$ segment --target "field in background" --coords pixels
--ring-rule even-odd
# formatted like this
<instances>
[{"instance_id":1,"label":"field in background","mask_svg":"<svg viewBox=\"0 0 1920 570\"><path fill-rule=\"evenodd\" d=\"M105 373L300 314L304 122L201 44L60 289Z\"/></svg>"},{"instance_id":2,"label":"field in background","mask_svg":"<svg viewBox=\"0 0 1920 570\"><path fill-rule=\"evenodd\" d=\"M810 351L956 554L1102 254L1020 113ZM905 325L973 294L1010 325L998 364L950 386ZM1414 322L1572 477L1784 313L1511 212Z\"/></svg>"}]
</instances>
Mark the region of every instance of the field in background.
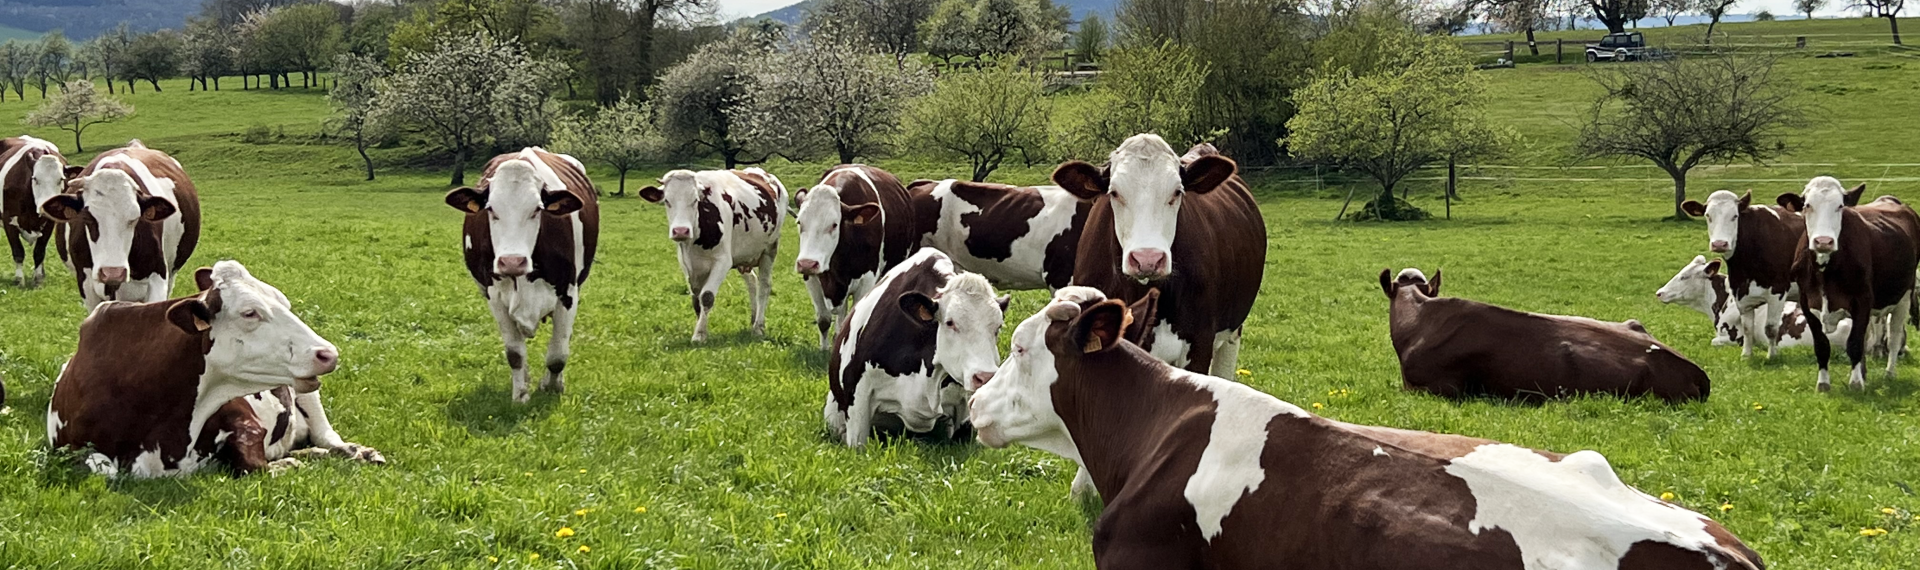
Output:
<instances>
[{"instance_id":1,"label":"field in background","mask_svg":"<svg viewBox=\"0 0 1920 570\"><path fill-rule=\"evenodd\" d=\"M326 112L320 91L194 93L178 81L128 97L140 116L90 131L87 149L97 152L135 137L176 155L200 185L207 217L196 266L233 257L287 293L307 322L342 348L344 368L326 379L327 406L345 437L383 450L393 464L374 469L328 459L279 477L207 474L176 481L114 481L76 474L45 453L45 401L82 316L68 273L56 263L39 291L0 284L0 358L12 409L0 421L0 567L229 567L1090 568L1087 517L1064 497L1073 465L1037 450L894 442L851 452L827 440L820 422L825 356L814 347L810 303L789 265L796 245L789 224L766 341L747 337L744 286L732 278L720 294L712 342L689 345L692 320L661 209L636 199L605 199L599 264L585 290L567 394L512 406L496 329L458 258L459 216L441 202L444 172L387 167L375 183L360 182L357 158L347 147L305 144ZM1329 223L1349 186L1299 170L1266 170L1253 177L1269 227L1268 269L1241 359L1251 385L1339 420L1481 436L1566 452L1590 448L1606 454L1624 481L1721 519L1779 569L1920 568L1920 469L1920 370L1911 361L1894 382L1871 376L1869 392L1814 393L1811 350L1789 350L1777 361L1742 361L1737 349L1710 347L1707 317L1656 302L1651 293L1702 248L1704 225L1656 221L1670 212L1671 188L1657 171L1630 165L1598 169L1562 158L1592 89L1576 65L1494 70L1495 113L1531 141L1501 168L1473 169L1453 221L1392 224ZM1534 407L1485 402L1457 403L1401 392L1376 273L1408 266L1446 270L1448 293L1535 311L1643 321L1652 333L1702 364L1715 379L1711 401L1683 406L1595 397ZM1825 109L1822 121L1780 165L1699 169L1694 191L1750 187L1766 199L1822 172L1920 201L1920 168L1909 155L1920 61L1881 55L1854 59L1789 59L1790 72ZM878 160L905 178L961 176L961 165ZM790 187L812 183L825 164L770 166ZM1000 182L1040 183L1049 170L1046 165L997 173ZM1045 295L1016 294L1009 321L1031 315ZM1432 181L1414 186L1416 204L1440 211ZM27 106L0 102L0 119L15 121ZM40 129L33 133L71 148L71 135ZM612 173L596 169L596 181L612 189ZM636 187L660 171L635 173ZM1862 538L1864 527L1893 532Z\"/></svg>"},{"instance_id":2,"label":"field in background","mask_svg":"<svg viewBox=\"0 0 1920 570\"><path fill-rule=\"evenodd\" d=\"M0 44L11 39L17 39L23 41L36 40L44 34L27 30L0 25Z\"/></svg>"}]
</instances>

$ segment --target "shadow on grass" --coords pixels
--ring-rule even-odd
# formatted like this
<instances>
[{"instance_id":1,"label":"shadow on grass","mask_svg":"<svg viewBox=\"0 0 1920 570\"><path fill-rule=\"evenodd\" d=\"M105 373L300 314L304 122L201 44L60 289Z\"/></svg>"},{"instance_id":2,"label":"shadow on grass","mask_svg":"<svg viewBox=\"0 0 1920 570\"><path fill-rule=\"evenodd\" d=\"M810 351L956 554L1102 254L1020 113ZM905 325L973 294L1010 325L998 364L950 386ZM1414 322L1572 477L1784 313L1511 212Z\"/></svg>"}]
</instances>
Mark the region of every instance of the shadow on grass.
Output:
<instances>
[{"instance_id":1,"label":"shadow on grass","mask_svg":"<svg viewBox=\"0 0 1920 570\"><path fill-rule=\"evenodd\" d=\"M703 342L693 342L689 335L666 343L662 348L670 352L681 352L727 348L734 348L759 344L776 342L765 336L755 334L749 329L744 328L730 333L717 333L710 332L707 340Z\"/></svg>"},{"instance_id":2,"label":"shadow on grass","mask_svg":"<svg viewBox=\"0 0 1920 570\"><path fill-rule=\"evenodd\" d=\"M1909 403L1916 392L1920 390L1920 385L1907 378L1886 379L1882 370L1877 371L1870 369L1866 375L1866 390L1855 390L1843 383L1844 374L1835 374L1833 390L1828 395L1844 399L1851 403L1871 408L1878 412L1886 413L1904 409Z\"/></svg>"},{"instance_id":3,"label":"shadow on grass","mask_svg":"<svg viewBox=\"0 0 1920 570\"><path fill-rule=\"evenodd\" d=\"M524 404L514 403L507 382L485 382L476 384L464 394L448 403L447 412L449 419L465 427L470 434L483 437L502 437L511 434L523 421L540 419L550 414L560 395L540 390L537 386L544 372L537 370L530 382L535 388L530 401Z\"/></svg>"},{"instance_id":4,"label":"shadow on grass","mask_svg":"<svg viewBox=\"0 0 1920 570\"><path fill-rule=\"evenodd\" d=\"M821 350L811 342L803 342L790 345L788 349L789 361L795 366L821 374L825 374L829 363L830 355L827 351Z\"/></svg>"}]
</instances>

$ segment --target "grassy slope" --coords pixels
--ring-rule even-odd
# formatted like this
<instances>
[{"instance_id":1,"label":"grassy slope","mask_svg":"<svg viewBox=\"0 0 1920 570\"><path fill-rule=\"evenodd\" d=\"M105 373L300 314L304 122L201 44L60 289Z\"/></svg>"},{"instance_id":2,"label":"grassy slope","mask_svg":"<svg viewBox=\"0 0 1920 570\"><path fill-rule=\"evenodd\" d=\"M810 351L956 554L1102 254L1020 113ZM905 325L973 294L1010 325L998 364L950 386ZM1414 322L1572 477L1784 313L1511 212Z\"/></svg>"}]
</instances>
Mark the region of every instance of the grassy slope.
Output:
<instances>
[{"instance_id":1,"label":"grassy slope","mask_svg":"<svg viewBox=\"0 0 1920 570\"><path fill-rule=\"evenodd\" d=\"M788 271L778 273L768 341L745 338L744 289L736 278L724 288L710 346L689 346L691 319L660 209L632 199L606 201L600 265L586 291L567 394L512 407L495 329L459 262L457 216L440 203L442 173L385 171L376 183L360 183L351 151L337 147L241 144L233 134L255 123L311 132L323 105L316 93L189 93L176 81L164 95L134 95L141 117L91 133L91 151L137 136L178 156L201 185L208 221L196 263L235 257L289 294L307 321L341 346L348 366L326 380L330 411L347 438L383 449L394 464L378 470L327 460L278 478L205 475L177 481L108 481L45 465L43 411L53 375L71 350L80 312L63 268L52 269L49 288L27 291L0 283L0 368L7 376L13 409L0 420L0 567L202 567L209 558L235 568L366 567L1090 567L1086 517L1064 497L1072 466L1042 452L896 442L851 452L824 440L818 413L824 385L803 285ZM1737 350L1709 348L1706 317L1657 303L1650 294L1700 248L1704 225L1652 221L1668 211L1670 191L1643 169L1544 172L1518 176L1623 178L1612 182L1470 182L1455 221L1388 225L1328 224L1344 188L1305 193L1272 179L1258 182L1270 234L1269 268L1242 357L1251 385L1342 420L1469 434L1564 451L1595 448L1608 456L1625 481L1721 518L1780 569L1920 567L1920 524L1879 514L1884 506L1913 517L1920 404L1914 367L1864 393L1814 394L1810 350L1791 350L1776 362L1741 361ZM1528 407L1482 402L1459 404L1400 392L1375 272L1411 265L1447 269L1449 293L1539 311L1642 320L1658 336L1701 363L1716 379L1711 402L1677 407L1602 398ZM1703 171L1702 178L1803 178L1820 169L1849 179L1901 174L1844 165L1909 161L1898 124L1877 110L1912 108L1920 69L1865 69L1905 59L1790 61L1813 91L1832 110L1829 126L1808 135L1794 162L1839 162L1843 166ZM1586 84L1572 68L1532 66L1495 73L1510 119L1537 142L1515 160L1554 166ZM904 177L959 175L955 166L887 162ZM818 164L775 167L791 186L808 183ZM1039 307L1041 294L1022 293L1009 313L1017 320ZM1876 189L1920 200L1912 182L1876 184ZM1008 182L1038 182L1044 167L1004 173ZM1856 534L1875 525L1895 531L1873 540ZM1763 196L1797 184L1755 184ZM25 112L7 102L0 117Z\"/></svg>"}]
</instances>

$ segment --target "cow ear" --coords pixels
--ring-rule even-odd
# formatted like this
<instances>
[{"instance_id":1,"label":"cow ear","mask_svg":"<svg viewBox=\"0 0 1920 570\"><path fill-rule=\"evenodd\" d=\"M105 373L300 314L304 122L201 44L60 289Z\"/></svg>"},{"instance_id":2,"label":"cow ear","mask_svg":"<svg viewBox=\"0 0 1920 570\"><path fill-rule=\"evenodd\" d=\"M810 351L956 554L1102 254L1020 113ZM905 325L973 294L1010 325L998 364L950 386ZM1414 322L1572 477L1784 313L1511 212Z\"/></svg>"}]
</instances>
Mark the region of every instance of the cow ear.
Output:
<instances>
[{"instance_id":1,"label":"cow ear","mask_svg":"<svg viewBox=\"0 0 1920 570\"><path fill-rule=\"evenodd\" d=\"M1703 216L1706 211L1705 205L1695 200L1687 200L1681 204L1681 210L1690 216L1697 217Z\"/></svg>"},{"instance_id":2,"label":"cow ear","mask_svg":"<svg viewBox=\"0 0 1920 570\"><path fill-rule=\"evenodd\" d=\"M1095 353L1110 350L1122 340L1129 315L1128 308L1120 301L1115 299L1101 302L1081 312L1071 325L1071 342L1085 353Z\"/></svg>"},{"instance_id":3,"label":"cow ear","mask_svg":"<svg viewBox=\"0 0 1920 570\"><path fill-rule=\"evenodd\" d=\"M1746 193L1742 195L1738 202L1739 207L1743 210L1751 206L1751 202L1752 192L1750 188Z\"/></svg>"},{"instance_id":4,"label":"cow ear","mask_svg":"<svg viewBox=\"0 0 1920 570\"><path fill-rule=\"evenodd\" d=\"M63 177L69 179L75 178L85 171L85 167L78 165L68 165L63 170Z\"/></svg>"},{"instance_id":5,"label":"cow ear","mask_svg":"<svg viewBox=\"0 0 1920 570\"><path fill-rule=\"evenodd\" d=\"M198 291L203 292L213 288L213 283L212 276L213 270L209 267L201 267L194 272L193 279Z\"/></svg>"},{"instance_id":6,"label":"cow ear","mask_svg":"<svg viewBox=\"0 0 1920 570\"><path fill-rule=\"evenodd\" d=\"M1776 204L1791 212L1798 213L1804 209L1804 197L1796 193L1789 192L1779 195L1776 199Z\"/></svg>"},{"instance_id":7,"label":"cow ear","mask_svg":"<svg viewBox=\"0 0 1920 570\"><path fill-rule=\"evenodd\" d=\"M1396 298L1396 288L1392 276L1392 271L1390 267L1382 270L1379 276L1379 281L1384 294L1390 299Z\"/></svg>"},{"instance_id":8,"label":"cow ear","mask_svg":"<svg viewBox=\"0 0 1920 570\"><path fill-rule=\"evenodd\" d=\"M1108 178L1102 170L1082 161L1073 161L1058 166L1051 177L1053 182L1082 200L1093 200L1108 191Z\"/></svg>"},{"instance_id":9,"label":"cow ear","mask_svg":"<svg viewBox=\"0 0 1920 570\"><path fill-rule=\"evenodd\" d=\"M486 194L470 187L460 187L449 192L445 197L445 203L454 208L472 214L480 213L486 207Z\"/></svg>"},{"instance_id":10,"label":"cow ear","mask_svg":"<svg viewBox=\"0 0 1920 570\"><path fill-rule=\"evenodd\" d=\"M1430 278L1425 286L1425 292L1428 297L1439 297L1440 289L1442 281L1442 270L1436 269L1434 275Z\"/></svg>"},{"instance_id":11,"label":"cow ear","mask_svg":"<svg viewBox=\"0 0 1920 570\"><path fill-rule=\"evenodd\" d=\"M923 293L910 291L902 294L898 298L899 306L904 313L920 324L924 325L931 324L936 318L938 307L936 302Z\"/></svg>"},{"instance_id":12,"label":"cow ear","mask_svg":"<svg viewBox=\"0 0 1920 570\"><path fill-rule=\"evenodd\" d=\"M67 223L77 222L84 208L84 201L80 196L69 194L59 194L50 197L40 205L41 213L48 218L58 222Z\"/></svg>"},{"instance_id":13,"label":"cow ear","mask_svg":"<svg viewBox=\"0 0 1920 570\"><path fill-rule=\"evenodd\" d=\"M875 203L869 202L858 205L843 205L843 218L849 225L862 226L878 218L881 212L880 206Z\"/></svg>"},{"instance_id":14,"label":"cow ear","mask_svg":"<svg viewBox=\"0 0 1920 570\"><path fill-rule=\"evenodd\" d=\"M648 186L639 190L637 195L651 203L660 203L664 198L664 192L659 188L655 186Z\"/></svg>"},{"instance_id":15,"label":"cow ear","mask_svg":"<svg viewBox=\"0 0 1920 570\"><path fill-rule=\"evenodd\" d=\"M1011 296L1009 295L1001 295L996 301L1003 314L1007 311L1010 304Z\"/></svg>"},{"instance_id":16,"label":"cow ear","mask_svg":"<svg viewBox=\"0 0 1920 570\"><path fill-rule=\"evenodd\" d=\"M139 204L141 208L141 217L148 221L161 221L173 215L178 210L171 201L157 196L148 196L140 199Z\"/></svg>"},{"instance_id":17,"label":"cow ear","mask_svg":"<svg viewBox=\"0 0 1920 570\"><path fill-rule=\"evenodd\" d=\"M1707 263L1705 269L1705 274L1710 276L1718 274L1722 266L1722 260L1716 259Z\"/></svg>"},{"instance_id":18,"label":"cow ear","mask_svg":"<svg viewBox=\"0 0 1920 570\"><path fill-rule=\"evenodd\" d=\"M584 205L580 198L572 193L573 192L543 192L542 200L545 211L550 214L557 216L563 216L570 215L580 210Z\"/></svg>"},{"instance_id":19,"label":"cow ear","mask_svg":"<svg viewBox=\"0 0 1920 570\"><path fill-rule=\"evenodd\" d=\"M1145 344L1147 336L1151 333L1157 314L1157 307L1160 291L1157 287L1149 290L1147 295L1128 307L1128 313L1127 325L1123 333L1125 339L1138 345Z\"/></svg>"},{"instance_id":20,"label":"cow ear","mask_svg":"<svg viewBox=\"0 0 1920 570\"><path fill-rule=\"evenodd\" d=\"M1223 184L1237 172L1237 165L1230 159L1217 155L1208 155L1197 159L1182 169L1182 181L1186 191L1198 194L1209 192Z\"/></svg>"},{"instance_id":21,"label":"cow ear","mask_svg":"<svg viewBox=\"0 0 1920 570\"><path fill-rule=\"evenodd\" d=\"M1867 186L1863 183L1857 186L1843 195L1844 199L1843 202L1845 206L1850 207L1858 206Z\"/></svg>"},{"instance_id":22,"label":"cow ear","mask_svg":"<svg viewBox=\"0 0 1920 570\"><path fill-rule=\"evenodd\" d=\"M199 297L192 297L176 301L167 309L168 320L187 334L196 335L202 333L210 329L213 315L207 304Z\"/></svg>"}]
</instances>

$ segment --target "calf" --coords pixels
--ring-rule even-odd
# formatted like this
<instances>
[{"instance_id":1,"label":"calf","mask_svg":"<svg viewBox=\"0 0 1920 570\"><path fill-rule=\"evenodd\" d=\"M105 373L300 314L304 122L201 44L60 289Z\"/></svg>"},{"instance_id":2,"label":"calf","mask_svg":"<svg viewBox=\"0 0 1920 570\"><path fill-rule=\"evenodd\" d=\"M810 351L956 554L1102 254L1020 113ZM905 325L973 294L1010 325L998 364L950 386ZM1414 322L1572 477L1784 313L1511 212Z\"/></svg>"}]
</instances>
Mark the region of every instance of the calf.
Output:
<instances>
[{"instance_id":1,"label":"calf","mask_svg":"<svg viewBox=\"0 0 1920 570\"><path fill-rule=\"evenodd\" d=\"M529 401L529 374L526 361L527 343L541 322L551 318L553 327L545 362L548 371L540 387L556 394L564 389L563 373L570 353L570 341L578 308L578 293L589 273L597 246L598 214L595 191L582 166L575 158L531 147L518 152L499 155L488 164L477 187L455 189L447 194L445 203L464 213L463 249L466 266L486 299L505 344L507 361L512 371L513 401L523 403Z\"/></svg>"},{"instance_id":2,"label":"calf","mask_svg":"<svg viewBox=\"0 0 1920 570\"><path fill-rule=\"evenodd\" d=\"M1142 344L1156 357L1189 370L1233 378L1243 328L1261 285L1267 245L1265 227L1258 206L1232 160L1219 155L1211 145L1201 144L1180 157L1160 136L1144 134L1127 139L1111 155L1108 167L1098 168L1083 162L1064 163L1052 174L1055 182L1081 199L1094 201L1077 248L1073 284L1093 287L1129 303L1145 297L1151 289L1160 289L1159 318Z\"/></svg>"},{"instance_id":3,"label":"calf","mask_svg":"<svg viewBox=\"0 0 1920 570\"><path fill-rule=\"evenodd\" d=\"M1068 285L1072 277L1076 249L1091 204L1056 186L1025 187L951 180L920 180L908 185L919 225L920 245L945 251L964 270L980 273L1000 288L1022 290L1047 288L1053 291Z\"/></svg>"},{"instance_id":4,"label":"calf","mask_svg":"<svg viewBox=\"0 0 1920 570\"><path fill-rule=\"evenodd\" d=\"M24 135L19 137L0 139L0 224L4 229L15 265L15 278L18 286L30 286L24 267L28 245L33 249L33 265L31 286L37 287L44 281L44 261L47 246L54 232L54 222L40 214L36 196L50 196L60 192L64 178L83 169L68 165L53 143ZM49 157L47 177L43 179L37 171L42 157Z\"/></svg>"},{"instance_id":5,"label":"calf","mask_svg":"<svg viewBox=\"0 0 1920 570\"><path fill-rule=\"evenodd\" d=\"M97 155L81 172L65 180L63 191L40 200L40 212L60 224L54 239L59 253L75 277L82 302L89 310L105 301L157 302L169 298L175 274L187 263L199 240L201 211L195 186L175 159L136 140L126 146ZM41 156L35 166L36 179L48 178L61 164L52 156Z\"/></svg>"},{"instance_id":6,"label":"calf","mask_svg":"<svg viewBox=\"0 0 1920 570\"><path fill-rule=\"evenodd\" d=\"M1791 266L1799 237L1805 230L1805 220L1801 215L1780 206L1755 206L1751 204L1751 192L1737 197L1730 191L1713 192L1705 205L1690 200L1682 204L1684 211L1694 216L1705 216L1708 222L1709 250L1724 258L1730 291L1734 294L1731 306L1740 316L1736 323L1762 325L1743 334L1743 356L1751 357L1755 341L1766 344L1768 359L1777 354L1779 332L1787 300L1799 296Z\"/></svg>"},{"instance_id":7,"label":"calf","mask_svg":"<svg viewBox=\"0 0 1920 570\"><path fill-rule=\"evenodd\" d=\"M1561 568L1722 569L1759 570L1763 563L1756 553L1709 518L1647 495L1621 482L1605 458L1592 450L1563 455L1476 438L1344 423L1323 418L1244 385L1171 367L1134 344L1144 328L1130 308L1091 289L1073 286L1059 291L1052 303L1016 327L1009 359L969 402L980 442L995 448L1018 442L1083 462L1106 504L1092 531L1095 566L1104 569L1218 568L1373 569Z\"/></svg>"},{"instance_id":8,"label":"calf","mask_svg":"<svg viewBox=\"0 0 1920 570\"><path fill-rule=\"evenodd\" d=\"M1615 324L1586 318L1526 313L1464 299L1438 297L1442 277L1437 271L1430 282L1419 270L1409 268L1394 276L1390 270L1380 272L1380 286L1391 301L1390 328L1392 342L1400 360L1404 388L1454 398L1483 395L1534 400L1582 394L1610 394L1626 397L1653 395L1674 403L1709 397L1710 380L1698 366L1655 339L1635 320Z\"/></svg>"},{"instance_id":9,"label":"calf","mask_svg":"<svg viewBox=\"0 0 1920 570\"><path fill-rule=\"evenodd\" d=\"M694 172L680 169L666 173L658 187L650 186L639 191L641 198L664 205L668 209L669 237L678 244L678 258L687 281L697 322L692 340L699 343L707 339L709 319L716 294L729 269L737 269L747 283L752 307L751 329L754 335L765 335L765 314L771 295L772 273L787 206L787 191L777 178L756 167L742 171L729 170Z\"/></svg>"},{"instance_id":10,"label":"calf","mask_svg":"<svg viewBox=\"0 0 1920 570\"><path fill-rule=\"evenodd\" d=\"M1713 321L1715 332L1712 342L1714 346L1738 345L1751 346L1746 337L1756 331L1768 331L1770 347L1811 346L1812 342L1803 312L1797 302L1784 303L1781 322L1761 324L1752 320L1765 317L1762 313L1742 313L1732 299L1729 277L1721 272L1722 260L1707 261L1704 256L1697 256L1655 294L1662 303L1672 304L1677 303L1708 315ZM1852 325L1851 319L1843 319L1836 325L1828 327L1827 337L1844 340Z\"/></svg>"},{"instance_id":11,"label":"calf","mask_svg":"<svg viewBox=\"0 0 1920 570\"><path fill-rule=\"evenodd\" d=\"M302 445L376 464L386 462L376 450L343 441L328 420L319 400L320 376L337 369L338 351L293 313L289 301L279 290L255 278L238 262L224 261L196 273L199 295L156 303L106 302L96 307L81 325L76 353L64 366L55 384L47 415L48 438L53 447L85 451L85 465L98 474L143 477L187 475L219 458L240 474L298 464L289 455Z\"/></svg>"},{"instance_id":12,"label":"calf","mask_svg":"<svg viewBox=\"0 0 1920 570\"><path fill-rule=\"evenodd\" d=\"M1894 377L1899 355L1904 349L1909 311L1912 307L1917 256L1916 247L1920 245L1920 216L1893 196L1884 196L1864 206L1859 203L1865 184L1848 191L1834 178L1822 176L1810 180L1803 195L1788 193L1778 197L1779 204L1806 217L1806 229L1792 267L1800 284L1801 306L1825 317L1827 313L1842 313L1868 326L1856 326L1849 332L1845 348L1852 366L1849 385L1864 390L1865 352L1869 330L1878 328L1883 319L1889 320L1885 330L1890 351L1886 371L1888 378ZM1823 392L1830 389L1830 342L1823 333L1823 319L1810 319L1819 369L1816 388Z\"/></svg>"},{"instance_id":13,"label":"calf","mask_svg":"<svg viewBox=\"0 0 1920 570\"><path fill-rule=\"evenodd\" d=\"M927 247L886 273L873 292L857 301L836 332L828 370L829 387L823 413L830 433L850 447L864 446L878 416L898 421L906 431L922 433L936 432L942 438L970 431L965 399L972 389L990 378L998 367L997 341L1008 297L995 298L991 284L979 274L957 272L950 256Z\"/></svg>"},{"instance_id":14,"label":"calf","mask_svg":"<svg viewBox=\"0 0 1920 570\"><path fill-rule=\"evenodd\" d=\"M845 312L846 304L864 297L882 275L908 257L917 246L916 217L911 198L896 177L886 171L863 165L840 165L829 171L817 185L796 195L799 242L796 269L806 282L814 306L822 350L831 350L830 330L835 319Z\"/></svg>"}]
</instances>

